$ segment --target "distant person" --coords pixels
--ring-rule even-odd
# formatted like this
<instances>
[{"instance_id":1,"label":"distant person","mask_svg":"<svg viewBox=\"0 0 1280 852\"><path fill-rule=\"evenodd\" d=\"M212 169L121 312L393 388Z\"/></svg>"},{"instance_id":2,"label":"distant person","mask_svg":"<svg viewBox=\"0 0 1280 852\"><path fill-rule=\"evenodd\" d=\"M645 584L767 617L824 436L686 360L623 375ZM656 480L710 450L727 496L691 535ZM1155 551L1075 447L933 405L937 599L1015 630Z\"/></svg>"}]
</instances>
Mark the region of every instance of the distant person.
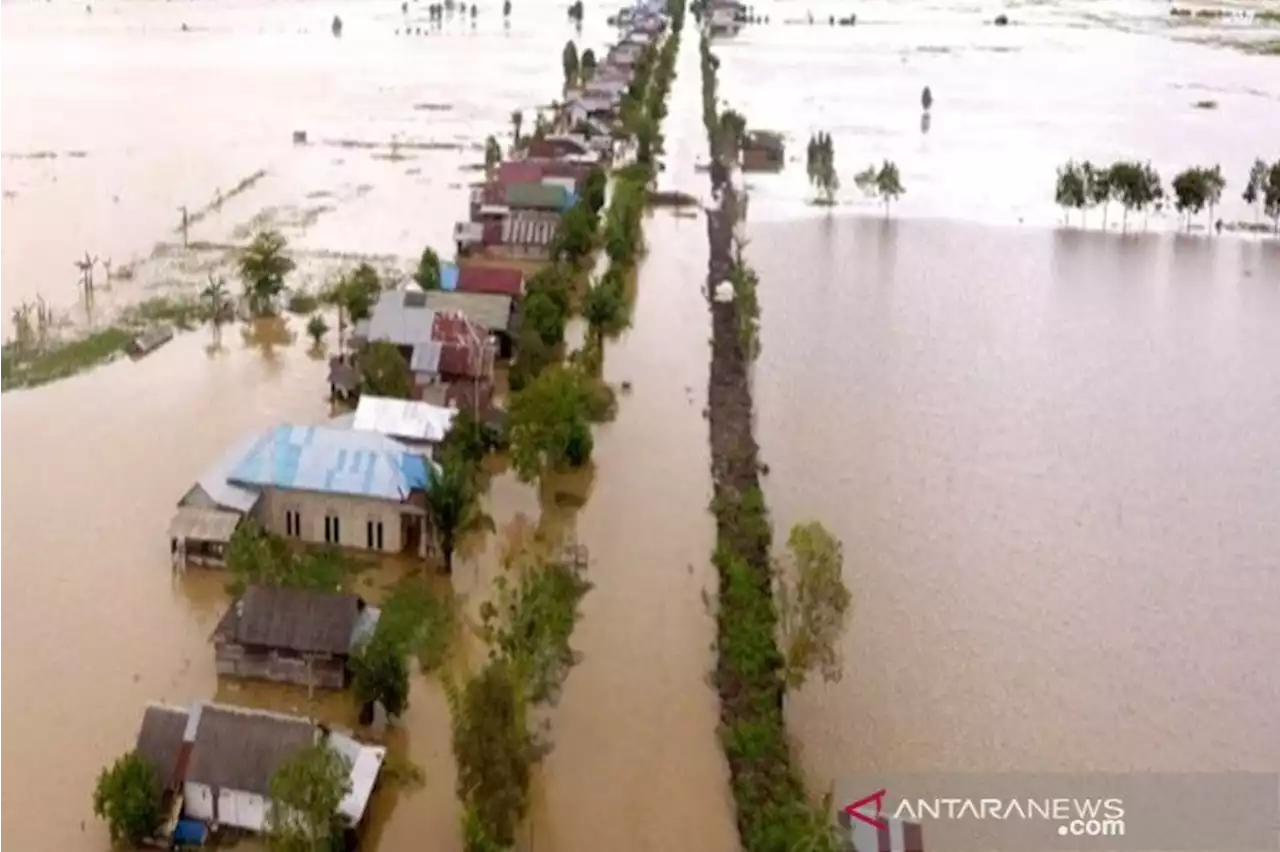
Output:
<instances>
[{"instance_id":1,"label":"distant person","mask_svg":"<svg viewBox=\"0 0 1280 852\"><path fill-rule=\"evenodd\" d=\"M1224 224L1222 219L1220 218L1215 221L1215 231L1220 235L1223 229Z\"/></svg>"}]
</instances>

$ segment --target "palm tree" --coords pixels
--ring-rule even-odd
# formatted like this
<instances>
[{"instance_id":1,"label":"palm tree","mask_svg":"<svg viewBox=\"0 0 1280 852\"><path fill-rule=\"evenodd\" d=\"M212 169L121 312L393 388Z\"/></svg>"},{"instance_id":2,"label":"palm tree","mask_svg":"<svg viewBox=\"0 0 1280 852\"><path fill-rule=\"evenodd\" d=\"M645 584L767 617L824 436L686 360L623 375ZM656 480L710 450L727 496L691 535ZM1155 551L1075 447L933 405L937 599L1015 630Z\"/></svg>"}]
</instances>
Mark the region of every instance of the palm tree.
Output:
<instances>
[{"instance_id":1,"label":"palm tree","mask_svg":"<svg viewBox=\"0 0 1280 852\"><path fill-rule=\"evenodd\" d=\"M206 305L209 321L213 329L215 340L220 340L221 334L221 325L227 321L231 305L228 291L223 278L216 278L210 273L208 283L201 292L201 299Z\"/></svg>"},{"instance_id":2,"label":"palm tree","mask_svg":"<svg viewBox=\"0 0 1280 852\"><path fill-rule=\"evenodd\" d=\"M427 459L428 469L433 475L425 493L425 506L427 518L433 529L443 554L446 572L452 574L453 558L458 542L470 533L494 529L493 521L480 507L475 484L476 469L457 453L446 452L439 466Z\"/></svg>"}]
</instances>

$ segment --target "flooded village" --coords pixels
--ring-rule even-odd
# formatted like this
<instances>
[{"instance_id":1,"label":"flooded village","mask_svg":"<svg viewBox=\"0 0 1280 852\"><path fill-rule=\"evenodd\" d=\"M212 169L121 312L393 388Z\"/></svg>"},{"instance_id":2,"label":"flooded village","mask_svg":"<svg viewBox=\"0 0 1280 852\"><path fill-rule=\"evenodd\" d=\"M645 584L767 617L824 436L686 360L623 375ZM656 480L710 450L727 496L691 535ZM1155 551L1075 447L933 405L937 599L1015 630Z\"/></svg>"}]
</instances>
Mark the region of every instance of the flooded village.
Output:
<instances>
[{"instance_id":1,"label":"flooded village","mask_svg":"<svg viewBox=\"0 0 1280 852\"><path fill-rule=\"evenodd\" d=\"M291 848L844 850L850 834L822 800L846 775L873 770L1274 771L1280 768L1278 599L1280 316L1280 158L1274 59L1262 49L1271 19L1104 10L1086 1L985 11L871 3L849 10L724 2L347 8L278 2L6 5L4 145L5 448L4 685L11 790L2 833L20 848L103 849L115 843ZM1054 68L1075 68L1076 87L1031 86ZM1134 81L1123 97L1107 75Z\"/></svg>"}]
</instances>

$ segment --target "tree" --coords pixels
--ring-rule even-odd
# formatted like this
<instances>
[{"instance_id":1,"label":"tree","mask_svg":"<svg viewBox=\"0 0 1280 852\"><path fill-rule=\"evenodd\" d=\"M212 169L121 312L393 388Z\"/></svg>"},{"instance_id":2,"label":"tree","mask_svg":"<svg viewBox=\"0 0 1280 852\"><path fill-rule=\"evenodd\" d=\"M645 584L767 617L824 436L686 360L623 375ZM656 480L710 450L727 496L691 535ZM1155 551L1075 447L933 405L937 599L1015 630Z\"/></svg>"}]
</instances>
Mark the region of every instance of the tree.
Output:
<instances>
[{"instance_id":1,"label":"tree","mask_svg":"<svg viewBox=\"0 0 1280 852\"><path fill-rule=\"evenodd\" d=\"M584 14L584 8L582 0L575 0L568 8L568 18L574 20L577 25L581 26Z\"/></svg>"},{"instance_id":2,"label":"tree","mask_svg":"<svg viewBox=\"0 0 1280 852\"><path fill-rule=\"evenodd\" d=\"M550 248L551 256L554 262L565 262L575 266L591 252L594 246L597 226L596 218L586 203L580 201L563 214L555 232Z\"/></svg>"},{"instance_id":3,"label":"tree","mask_svg":"<svg viewBox=\"0 0 1280 852\"><path fill-rule=\"evenodd\" d=\"M491 177L493 172L502 161L503 153L499 142L492 134L486 138L485 145L484 160L486 175Z\"/></svg>"},{"instance_id":4,"label":"tree","mask_svg":"<svg viewBox=\"0 0 1280 852\"><path fill-rule=\"evenodd\" d=\"M354 695L361 708L361 721L367 723L373 719L375 702L381 703L389 716L401 716L408 706L409 696L409 673L407 659L407 648L380 623L373 636L356 648L349 658Z\"/></svg>"},{"instance_id":5,"label":"tree","mask_svg":"<svg viewBox=\"0 0 1280 852\"><path fill-rule=\"evenodd\" d=\"M201 297L216 339L220 339L221 333L221 326L229 320L233 312L230 296L223 278L215 278L211 273L208 278L208 283L201 292Z\"/></svg>"},{"instance_id":6,"label":"tree","mask_svg":"<svg viewBox=\"0 0 1280 852\"><path fill-rule=\"evenodd\" d=\"M1073 161L1069 161L1058 169L1055 193L1055 202L1065 210L1076 209L1081 211L1081 224L1084 224L1084 210L1087 203L1085 179L1081 168Z\"/></svg>"},{"instance_id":7,"label":"tree","mask_svg":"<svg viewBox=\"0 0 1280 852\"><path fill-rule=\"evenodd\" d=\"M278 766L269 782L269 802L267 816L267 841L272 852L318 852L329 849L334 840L340 836L342 826L339 805L350 790L350 762L325 742L318 742L303 748Z\"/></svg>"},{"instance_id":8,"label":"tree","mask_svg":"<svg viewBox=\"0 0 1280 852\"><path fill-rule=\"evenodd\" d=\"M566 314L548 293L536 291L526 295L522 308L522 322L524 326L536 332L545 346L554 347L563 341L567 318Z\"/></svg>"},{"instance_id":9,"label":"tree","mask_svg":"<svg viewBox=\"0 0 1280 852\"><path fill-rule=\"evenodd\" d=\"M239 269L251 310L255 316L269 315L275 311L275 301L285 288L285 277L295 269L295 262L286 254L287 242L278 231L267 230L258 233L246 248L241 251L239 258Z\"/></svg>"},{"instance_id":10,"label":"tree","mask_svg":"<svg viewBox=\"0 0 1280 852\"><path fill-rule=\"evenodd\" d=\"M785 663L782 675L787 689L796 689L802 686L808 674L818 670L828 682L839 679L838 642L846 626L851 602L851 594L844 584L842 546L819 522L794 525L788 537L788 558L778 563L775 570L775 593L779 603L779 627Z\"/></svg>"},{"instance_id":11,"label":"tree","mask_svg":"<svg viewBox=\"0 0 1280 852\"><path fill-rule=\"evenodd\" d=\"M1094 205L1102 205L1103 219L1102 227L1106 231L1109 202L1113 196L1113 190L1109 170L1095 168L1091 162L1086 160L1081 167L1089 202Z\"/></svg>"},{"instance_id":12,"label":"tree","mask_svg":"<svg viewBox=\"0 0 1280 852\"><path fill-rule=\"evenodd\" d=\"M161 783L152 765L134 750L117 759L109 769L103 769L98 778L93 797L93 809L96 816L106 821L112 843L116 845L138 846L143 841L153 836L163 820L160 791Z\"/></svg>"},{"instance_id":13,"label":"tree","mask_svg":"<svg viewBox=\"0 0 1280 852\"><path fill-rule=\"evenodd\" d=\"M738 163L745 143L747 126L745 117L735 110L725 110L720 117L720 123L719 142L731 163Z\"/></svg>"},{"instance_id":14,"label":"tree","mask_svg":"<svg viewBox=\"0 0 1280 852\"><path fill-rule=\"evenodd\" d=\"M593 78L597 68L597 60L593 50L588 48L582 52L580 59L579 66L580 75L583 82L586 82Z\"/></svg>"},{"instance_id":15,"label":"tree","mask_svg":"<svg viewBox=\"0 0 1280 852\"><path fill-rule=\"evenodd\" d=\"M1264 192L1264 213L1273 220L1273 231L1280 235L1280 159L1269 167Z\"/></svg>"},{"instance_id":16,"label":"tree","mask_svg":"<svg viewBox=\"0 0 1280 852\"><path fill-rule=\"evenodd\" d=\"M578 53L575 42L569 39L562 50L562 67L564 78L564 88L570 88L577 82L580 71L580 66Z\"/></svg>"},{"instance_id":17,"label":"tree","mask_svg":"<svg viewBox=\"0 0 1280 852\"><path fill-rule=\"evenodd\" d=\"M1127 232L1127 217L1130 210L1145 208L1149 200L1147 196L1148 190L1147 176L1142 165L1132 161L1118 161L1109 167L1108 172L1114 194L1122 205L1122 232Z\"/></svg>"},{"instance_id":18,"label":"tree","mask_svg":"<svg viewBox=\"0 0 1280 852\"><path fill-rule=\"evenodd\" d=\"M829 134L820 131L816 136L812 137L809 144L808 159L808 172L810 181L818 190L824 203L829 205L834 203L835 194L838 190L840 184L835 165L833 143Z\"/></svg>"},{"instance_id":19,"label":"tree","mask_svg":"<svg viewBox=\"0 0 1280 852\"><path fill-rule=\"evenodd\" d=\"M555 360L554 348L544 342L538 331L526 325L520 329L515 345L515 355L508 376L509 385L511 392L518 392L528 385L539 373Z\"/></svg>"},{"instance_id":20,"label":"tree","mask_svg":"<svg viewBox=\"0 0 1280 852\"><path fill-rule=\"evenodd\" d=\"M427 462L433 473L425 494L425 507L428 520L438 540L444 559L446 572L452 574L453 560L457 545L467 534L493 529L493 521L481 508L474 478L474 466L460 454L445 453L438 468Z\"/></svg>"},{"instance_id":21,"label":"tree","mask_svg":"<svg viewBox=\"0 0 1280 852\"><path fill-rule=\"evenodd\" d=\"M888 216L891 202L900 197L906 191L902 185L898 167L891 161L885 160L877 173L875 182L877 190L885 205L885 215Z\"/></svg>"},{"instance_id":22,"label":"tree","mask_svg":"<svg viewBox=\"0 0 1280 852\"><path fill-rule=\"evenodd\" d=\"M1178 212L1186 217L1186 231L1190 231L1192 217L1203 209L1207 202L1207 189L1203 170L1196 168L1188 168L1176 175L1171 184L1176 208Z\"/></svg>"},{"instance_id":23,"label":"tree","mask_svg":"<svg viewBox=\"0 0 1280 852\"><path fill-rule=\"evenodd\" d=\"M1226 186L1226 181L1219 164L1210 168L1201 169L1201 180L1204 190L1205 203L1208 208L1208 217L1211 223L1214 217L1214 210L1219 205Z\"/></svg>"},{"instance_id":24,"label":"tree","mask_svg":"<svg viewBox=\"0 0 1280 852\"><path fill-rule=\"evenodd\" d=\"M571 464L570 448L581 440L581 426L588 425L592 402L592 394L586 377L576 368L552 365L542 371L510 399L508 425L513 465L521 481L531 481L546 471ZM586 459L577 458L573 460L584 464Z\"/></svg>"},{"instance_id":25,"label":"tree","mask_svg":"<svg viewBox=\"0 0 1280 852\"><path fill-rule=\"evenodd\" d=\"M227 555L227 566L232 578L229 589L237 595L250 585L260 585L330 591L339 590L352 571L352 566L338 551L330 549L302 552L294 551L283 538L265 531L250 517L238 525L230 540Z\"/></svg>"},{"instance_id":26,"label":"tree","mask_svg":"<svg viewBox=\"0 0 1280 852\"><path fill-rule=\"evenodd\" d=\"M403 399L410 399L413 388L413 376L408 363L396 345L387 341L373 341L359 355L358 364L361 377L361 393Z\"/></svg>"},{"instance_id":27,"label":"tree","mask_svg":"<svg viewBox=\"0 0 1280 852\"><path fill-rule=\"evenodd\" d=\"M445 687L452 718L452 745L457 766L457 795L466 805L465 820L473 826L468 832L467 852L487 852L514 848L517 828L528 809L530 772L540 753L536 740L528 727L527 714L518 684L510 667L504 660L498 659L490 662L459 689L446 679Z\"/></svg>"},{"instance_id":28,"label":"tree","mask_svg":"<svg viewBox=\"0 0 1280 852\"><path fill-rule=\"evenodd\" d=\"M329 329L326 322L323 317L318 313L311 316L306 327L306 331L308 335L312 340L314 346L318 348L322 344L323 340Z\"/></svg>"},{"instance_id":29,"label":"tree","mask_svg":"<svg viewBox=\"0 0 1280 852\"><path fill-rule=\"evenodd\" d=\"M1158 172L1148 161L1142 168L1143 195L1144 229L1147 227L1146 210L1147 205L1152 204L1159 210L1163 204L1165 196L1162 180Z\"/></svg>"},{"instance_id":30,"label":"tree","mask_svg":"<svg viewBox=\"0 0 1280 852\"><path fill-rule=\"evenodd\" d=\"M624 328L628 320L624 289L621 276L612 265L598 283L589 289L583 302L583 316L588 322L590 331L595 340L597 347L602 349L604 335L611 333L615 333Z\"/></svg>"},{"instance_id":31,"label":"tree","mask_svg":"<svg viewBox=\"0 0 1280 852\"><path fill-rule=\"evenodd\" d=\"M510 121L512 127L513 137L513 145L518 145L521 139L521 129L523 121L523 113L518 109L511 112Z\"/></svg>"},{"instance_id":32,"label":"tree","mask_svg":"<svg viewBox=\"0 0 1280 852\"><path fill-rule=\"evenodd\" d=\"M597 166L592 168L587 177L584 186L583 199L592 213L598 216L603 209L606 201L608 178L604 170Z\"/></svg>"},{"instance_id":33,"label":"tree","mask_svg":"<svg viewBox=\"0 0 1280 852\"><path fill-rule=\"evenodd\" d=\"M1250 170L1242 198L1247 204L1254 208L1255 221L1259 216L1258 203L1264 198L1269 168L1267 163L1261 159L1256 159Z\"/></svg>"},{"instance_id":34,"label":"tree","mask_svg":"<svg viewBox=\"0 0 1280 852\"><path fill-rule=\"evenodd\" d=\"M441 263L438 256L430 246L424 248L413 276L414 281L426 291L439 290L441 285Z\"/></svg>"},{"instance_id":35,"label":"tree","mask_svg":"<svg viewBox=\"0 0 1280 852\"><path fill-rule=\"evenodd\" d=\"M921 93L921 104L923 111L927 112L930 110L933 103L933 97L929 86L925 86Z\"/></svg>"},{"instance_id":36,"label":"tree","mask_svg":"<svg viewBox=\"0 0 1280 852\"><path fill-rule=\"evenodd\" d=\"M367 263L361 263L356 268L345 274L333 285L321 294L321 301L336 306L338 310L340 344L349 318L353 323L368 318L382 290L382 285L376 270Z\"/></svg>"}]
</instances>

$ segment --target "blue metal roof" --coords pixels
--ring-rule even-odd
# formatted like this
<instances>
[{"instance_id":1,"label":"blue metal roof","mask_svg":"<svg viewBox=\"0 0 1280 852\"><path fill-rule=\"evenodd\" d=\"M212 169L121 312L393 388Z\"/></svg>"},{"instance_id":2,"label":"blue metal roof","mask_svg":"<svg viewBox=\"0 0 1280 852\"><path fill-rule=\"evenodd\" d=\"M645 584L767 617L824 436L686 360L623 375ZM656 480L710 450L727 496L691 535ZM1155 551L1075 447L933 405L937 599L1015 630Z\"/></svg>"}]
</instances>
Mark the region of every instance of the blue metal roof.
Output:
<instances>
[{"instance_id":1,"label":"blue metal roof","mask_svg":"<svg viewBox=\"0 0 1280 852\"><path fill-rule=\"evenodd\" d=\"M564 199L561 209L567 211L578 203L579 197L577 193L569 190L565 190Z\"/></svg>"},{"instance_id":2,"label":"blue metal roof","mask_svg":"<svg viewBox=\"0 0 1280 852\"><path fill-rule=\"evenodd\" d=\"M458 284L459 270L456 264L452 263L441 263L441 269L440 282L442 290L451 292L456 290Z\"/></svg>"},{"instance_id":3,"label":"blue metal roof","mask_svg":"<svg viewBox=\"0 0 1280 852\"><path fill-rule=\"evenodd\" d=\"M430 479L426 463L422 455L406 452L403 445L380 434L310 426L282 425L262 436L229 474L228 480L237 484L338 494L401 501L414 489L424 489Z\"/></svg>"},{"instance_id":4,"label":"blue metal roof","mask_svg":"<svg viewBox=\"0 0 1280 852\"><path fill-rule=\"evenodd\" d=\"M228 448L221 458L201 475L196 485L216 504L224 508L246 513L253 508L259 497L259 493L255 490L238 487L228 481L230 473L260 438L256 435L250 435L239 440Z\"/></svg>"}]
</instances>

